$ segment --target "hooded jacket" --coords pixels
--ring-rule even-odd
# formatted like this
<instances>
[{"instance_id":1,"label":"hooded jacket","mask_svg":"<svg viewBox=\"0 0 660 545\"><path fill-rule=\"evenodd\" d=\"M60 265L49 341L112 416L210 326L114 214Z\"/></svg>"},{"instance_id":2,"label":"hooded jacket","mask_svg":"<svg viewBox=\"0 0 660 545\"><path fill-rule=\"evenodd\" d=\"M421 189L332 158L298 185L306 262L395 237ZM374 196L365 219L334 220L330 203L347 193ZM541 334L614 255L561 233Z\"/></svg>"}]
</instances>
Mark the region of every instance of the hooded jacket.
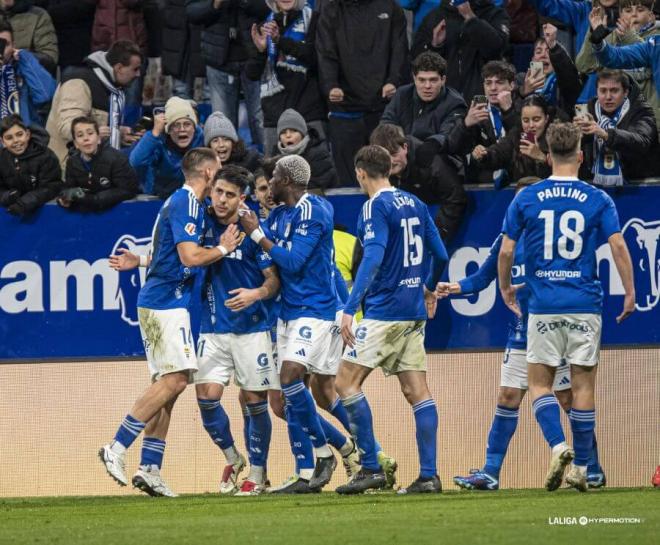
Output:
<instances>
[{"instance_id":1,"label":"hooded jacket","mask_svg":"<svg viewBox=\"0 0 660 545\"><path fill-rule=\"evenodd\" d=\"M147 32L142 9L147 2L143 0L96 0L96 9L92 33L91 43L92 51L102 50L107 51L116 40L129 40L139 46L144 54L147 50Z\"/></svg>"},{"instance_id":2,"label":"hooded jacket","mask_svg":"<svg viewBox=\"0 0 660 545\"><path fill-rule=\"evenodd\" d=\"M35 55L26 49L19 52L19 60L15 63L19 92L19 109L21 117L27 125L34 125L43 126L43 121L38 112L40 106L50 102L54 95L57 84L52 76L38 61Z\"/></svg>"},{"instance_id":3,"label":"hooded jacket","mask_svg":"<svg viewBox=\"0 0 660 545\"><path fill-rule=\"evenodd\" d=\"M84 162L78 150L73 151L66 165L65 178L65 184L66 188L81 187L87 192L83 199L72 201L71 210L98 211L107 209L125 200L133 198L138 190L138 184L137 175L130 165L127 156L103 142L89 163Z\"/></svg>"},{"instance_id":4,"label":"hooded jacket","mask_svg":"<svg viewBox=\"0 0 660 545\"><path fill-rule=\"evenodd\" d=\"M68 156L69 145L72 141L71 130L71 123L77 116L92 116L97 122L99 126L107 126L110 103L110 92L95 73L93 68L100 67L109 81L114 83L114 73L112 67L107 61L105 52L99 51L88 56L85 60L85 66L73 68L65 74L55 93L47 123L46 128L51 137L49 146L55 153L63 166Z\"/></svg>"},{"instance_id":5,"label":"hooded jacket","mask_svg":"<svg viewBox=\"0 0 660 545\"><path fill-rule=\"evenodd\" d=\"M501 59L508 44L510 20L506 10L496 6L489 0L469 0L476 17L466 21L456 8L451 5L450 0L443 0L442 4L427 15L413 38L412 57L416 58L419 54L426 50L437 52L448 62L448 68L446 84L460 92L468 104L474 95L483 93L481 71L484 64L489 61ZM443 20L447 21L445 42L436 48L432 44L433 29Z\"/></svg>"},{"instance_id":6,"label":"hooded jacket","mask_svg":"<svg viewBox=\"0 0 660 545\"><path fill-rule=\"evenodd\" d=\"M398 87L409 81L408 46L405 15L399 5L393 0L326 0L321 6L316 38L321 92L327 101L331 88L342 88L345 99L339 103L327 102L330 112L382 112L388 102L382 97L382 87L388 83Z\"/></svg>"},{"instance_id":7,"label":"hooded jacket","mask_svg":"<svg viewBox=\"0 0 660 545\"><path fill-rule=\"evenodd\" d=\"M25 214L31 212L55 197L63 187L61 179L61 170L56 156L47 148L31 140L25 152L20 156L14 156L6 148L0 149L0 202L10 205L7 201L11 192L15 190L19 192L18 202L23 205Z\"/></svg>"}]
</instances>

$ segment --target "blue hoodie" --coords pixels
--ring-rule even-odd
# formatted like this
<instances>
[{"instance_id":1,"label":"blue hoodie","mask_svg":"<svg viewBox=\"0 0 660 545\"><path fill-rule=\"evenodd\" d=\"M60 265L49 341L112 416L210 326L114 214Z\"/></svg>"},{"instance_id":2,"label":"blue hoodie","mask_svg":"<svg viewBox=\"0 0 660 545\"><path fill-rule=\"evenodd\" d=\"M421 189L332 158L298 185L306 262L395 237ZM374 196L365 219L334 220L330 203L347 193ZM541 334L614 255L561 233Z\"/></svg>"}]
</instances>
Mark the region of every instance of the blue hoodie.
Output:
<instances>
[{"instance_id":1,"label":"blue hoodie","mask_svg":"<svg viewBox=\"0 0 660 545\"><path fill-rule=\"evenodd\" d=\"M21 117L26 125L35 124L43 127L43 123L38 113L38 107L51 101L54 95L57 85L56 81L41 65L35 56L30 52L26 50L20 50L18 62L16 64L16 73L23 81L19 85L19 103Z\"/></svg>"},{"instance_id":2,"label":"blue hoodie","mask_svg":"<svg viewBox=\"0 0 660 545\"><path fill-rule=\"evenodd\" d=\"M143 193L152 194L165 199L183 185L184 177L181 167L181 162L186 151L193 148L204 146L204 139L203 130L197 126L190 146L185 150L180 150L171 144L167 145L167 134L162 134L157 137L150 131L145 134L130 152L129 161L138 173Z\"/></svg>"}]
</instances>

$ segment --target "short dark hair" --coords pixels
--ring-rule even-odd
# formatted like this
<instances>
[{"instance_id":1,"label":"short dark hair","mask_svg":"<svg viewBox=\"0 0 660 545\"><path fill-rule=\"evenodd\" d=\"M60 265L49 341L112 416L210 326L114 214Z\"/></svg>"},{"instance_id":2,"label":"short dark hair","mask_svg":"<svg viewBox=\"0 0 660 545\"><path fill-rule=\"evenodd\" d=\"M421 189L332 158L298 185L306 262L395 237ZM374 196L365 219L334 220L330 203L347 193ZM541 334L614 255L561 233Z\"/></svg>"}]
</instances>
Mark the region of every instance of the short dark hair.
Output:
<instances>
[{"instance_id":1,"label":"short dark hair","mask_svg":"<svg viewBox=\"0 0 660 545\"><path fill-rule=\"evenodd\" d=\"M227 165L218 171L215 178L215 182L222 180L232 184L238 187L240 191L240 194L244 194L250 185L251 179L253 184L253 176L247 169L238 165Z\"/></svg>"},{"instance_id":2,"label":"short dark hair","mask_svg":"<svg viewBox=\"0 0 660 545\"><path fill-rule=\"evenodd\" d=\"M580 147L581 137L581 131L579 127L571 122L565 122L555 121L549 125L546 131L546 139L551 156L558 159L566 161L572 160Z\"/></svg>"},{"instance_id":3,"label":"short dark hair","mask_svg":"<svg viewBox=\"0 0 660 545\"><path fill-rule=\"evenodd\" d=\"M442 56L436 53L428 51L425 51L415 58L412 64L412 71L415 76L420 72L436 72L441 76L445 76L447 71L447 62Z\"/></svg>"},{"instance_id":4,"label":"short dark hair","mask_svg":"<svg viewBox=\"0 0 660 545\"><path fill-rule=\"evenodd\" d=\"M1 137L14 126L18 126L24 130L29 130L29 128L24 122L20 116L15 114L4 117L0 123L0 137Z\"/></svg>"},{"instance_id":5,"label":"short dark hair","mask_svg":"<svg viewBox=\"0 0 660 545\"><path fill-rule=\"evenodd\" d=\"M1 18L0 19L0 33L5 32L9 33L12 37L12 41L13 41L14 35L14 31L13 27L8 19L7 19L3 17Z\"/></svg>"},{"instance_id":6,"label":"short dark hair","mask_svg":"<svg viewBox=\"0 0 660 545\"><path fill-rule=\"evenodd\" d=\"M390 153L382 146L372 144L361 148L355 156L354 162L355 168L359 168L364 170L370 178L388 178L391 170L391 160Z\"/></svg>"},{"instance_id":7,"label":"short dark hair","mask_svg":"<svg viewBox=\"0 0 660 545\"><path fill-rule=\"evenodd\" d=\"M379 146L387 150L391 154L395 153L408 142L403 130L400 126L391 124L381 124L373 131L370 137L370 144Z\"/></svg>"},{"instance_id":8,"label":"short dark hair","mask_svg":"<svg viewBox=\"0 0 660 545\"><path fill-rule=\"evenodd\" d=\"M98 123L94 117L88 116L78 116L72 121L71 126L71 134L73 139L75 139L75 127L80 124L88 124L93 125L97 134L99 133L99 127Z\"/></svg>"},{"instance_id":9,"label":"short dark hair","mask_svg":"<svg viewBox=\"0 0 660 545\"><path fill-rule=\"evenodd\" d=\"M112 66L119 64L126 66L130 65L131 58L137 56L142 60L143 56L139 47L133 42L129 40L118 40L112 44L106 54L106 61Z\"/></svg>"},{"instance_id":10,"label":"short dark hair","mask_svg":"<svg viewBox=\"0 0 660 545\"><path fill-rule=\"evenodd\" d=\"M498 60L494 60L486 63L482 69L482 80L492 77L498 77L510 82L514 81L516 74L515 68L509 62Z\"/></svg>"},{"instance_id":11,"label":"short dark hair","mask_svg":"<svg viewBox=\"0 0 660 545\"><path fill-rule=\"evenodd\" d=\"M654 0L619 0L619 9L621 9L638 5L645 7L651 11L653 11L654 4Z\"/></svg>"},{"instance_id":12,"label":"short dark hair","mask_svg":"<svg viewBox=\"0 0 660 545\"><path fill-rule=\"evenodd\" d=\"M612 80L620 83L622 87L625 91L629 91L630 87L630 81L628 76L623 70L604 68L602 68L597 71L597 84L604 80Z\"/></svg>"},{"instance_id":13,"label":"short dark hair","mask_svg":"<svg viewBox=\"0 0 660 545\"><path fill-rule=\"evenodd\" d=\"M271 157L265 158L264 157L261 169L263 171L263 175L269 180L273 177L274 170L278 160L284 156L279 154Z\"/></svg>"},{"instance_id":14,"label":"short dark hair","mask_svg":"<svg viewBox=\"0 0 660 545\"><path fill-rule=\"evenodd\" d=\"M218 159L217 155L212 149L204 147L190 149L184 156L181 163L181 167L185 178L189 178L196 174L199 174L201 170L206 163L216 163L217 165Z\"/></svg>"}]
</instances>

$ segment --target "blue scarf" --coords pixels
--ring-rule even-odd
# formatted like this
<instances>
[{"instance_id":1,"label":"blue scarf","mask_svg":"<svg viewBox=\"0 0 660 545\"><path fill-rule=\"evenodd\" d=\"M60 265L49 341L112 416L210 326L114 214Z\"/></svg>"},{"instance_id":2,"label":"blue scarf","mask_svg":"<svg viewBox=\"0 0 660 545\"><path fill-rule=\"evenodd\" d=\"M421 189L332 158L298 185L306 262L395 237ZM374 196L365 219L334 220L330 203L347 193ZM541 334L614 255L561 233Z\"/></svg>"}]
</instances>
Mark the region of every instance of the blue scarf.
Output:
<instances>
[{"instance_id":1,"label":"blue scarf","mask_svg":"<svg viewBox=\"0 0 660 545\"><path fill-rule=\"evenodd\" d=\"M624 181L618 153L608 148L603 140L598 137L594 139L594 153L595 159L593 169L594 177L593 184L608 187L623 185ZM599 126L605 130L612 129L616 127L620 121L627 113L630 107L630 102L627 97L622 105L610 116L603 113L600 104L596 101L595 108L596 120Z\"/></svg>"},{"instance_id":2,"label":"blue scarf","mask_svg":"<svg viewBox=\"0 0 660 545\"><path fill-rule=\"evenodd\" d=\"M545 78L545 82L543 88L536 91L536 94L539 94L543 96L548 104L556 105L557 101L556 91L557 87L557 78L555 73L553 72Z\"/></svg>"},{"instance_id":3,"label":"blue scarf","mask_svg":"<svg viewBox=\"0 0 660 545\"><path fill-rule=\"evenodd\" d=\"M489 105L490 120L493 127L497 142L504 136L506 132L503 125L500 109ZM505 184L507 180L507 173L505 169L500 169L493 172L494 187L497 189L501 189Z\"/></svg>"},{"instance_id":4,"label":"blue scarf","mask_svg":"<svg viewBox=\"0 0 660 545\"><path fill-rule=\"evenodd\" d=\"M119 150L121 147L121 134L120 129L125 100L125 96L124 91L109 80L105 71L101 67L97 67L92 70L110 93L108 124L111 130L111 133L109 141L112 148Z\"/></svg>"},{"instance_id":5,"label":"blue scarf","mask_svg":"<svg viewBox=\"0 0 660 545\"><path fill-rule=\"evenodd\" d=\"M283 85L278 81L276 73L276 68L284 69L305 75L307 71L307 67L300 62L297 58L291 55L284 55L279 52L276 44L272 42L270 35L267 39L267 45L266 49L268 58L267 64L261 84L261 97L272 96L284 90ZM304 42L312 16L312 8L305 4L296 20L286 28L282 36L297 42ZM268 22L273 21L275 16L275 12L271 12L267 19Z\"/></svg>"},{"instance_id":6,"label":"blue scarf","mask_svg":"<svg viewBox=\"0 0 660 545\"><path fill-rule=\"evenodd\" d=\"M13 63L3 64L0 70L0 118L4 118L12 114L20 114L20 106L18 86L17 82L15 69Z\"/></svg>"}]
</instances>

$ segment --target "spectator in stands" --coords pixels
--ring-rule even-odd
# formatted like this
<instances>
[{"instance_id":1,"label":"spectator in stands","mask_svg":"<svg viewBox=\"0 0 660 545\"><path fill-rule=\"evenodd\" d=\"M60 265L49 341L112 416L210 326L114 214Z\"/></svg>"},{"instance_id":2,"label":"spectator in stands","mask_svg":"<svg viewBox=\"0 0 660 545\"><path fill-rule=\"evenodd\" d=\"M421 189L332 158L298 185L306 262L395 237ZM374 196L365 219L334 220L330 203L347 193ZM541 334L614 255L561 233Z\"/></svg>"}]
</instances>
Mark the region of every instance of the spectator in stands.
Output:
<instances>
[{"instance_id":1,"label":"spectator in stands","mask_svg":"<svg viewBox=\"0 0 660 545\"><path fill-rule=\"evenodd\" d=\"M62 187L60 166L56 156L46 147L38 143L33 139L29 128L17 114L3 118L0 124L0 136L2 140L2 148L0 152L0 204L10 213L17 216L22 216L32 212L56 196Z\"/></svg>"},{"instance_id":2,"label":"spectator in stands","mask_svg":"<svg viewBox=\"0 0 660 545\"><path fill-rule=\"evenodd\" d=\"M457 152L451 146L449 136L456 125L466 114L467 108L461 95L453 89L446 86L447 63L440 55L430 52L424 52L415 59L412 65L414 83L400 87L392 100L385 110L381 119L381 123L399 125L406 135L411 135L424 143L417 149L416 160L421 167L429 166L438 154L449 154Z\"/></svg>"},{"instance_id":3,"label":"spectator in stands","mask_svg":"<svg viewBox=\"0 0 660 545\"><path fill-rule=\"evenodd\" d=\"M653 176L657 176L660 171L660 147L658 143L658 131L653 110L641 94L631 77L620 70L603 69L598 72L597 83L597 97L589 101L589 116L579 115L573 120L580 128L583 134L582 145L585 165L592 170L594 184L604 186L618 186L635 179Z\"/></svg>"},{"instance_id":4,"label":"spectator in stands","mask_svg":"<svg viewBox=\"0 0 660 545\"><path fill-rule=\"evenodd\" d=\"M452 169L448 169L442 156L436 156L430 165L421 167L414 156L422 143L410 135L406 136L402 128L391 124L383 124L376 128L371 136L370 143L384 147L390 154L392 165L390 179L392 184L414 194L429 205L440 205L434 220L445 243L451 240L459 227L467 206L467 197L460 177Z\"/></svg>"},{"instance_id":5,"label":"spectator in stands","mask_svg":"<svg viewBox=\"0 0 660 545\"><path fill-rule=\"evenodd\" d=\"M486 103L473 101L465 117L457 122L450 139L458 143L463 153L467 153L466 181L473 183L493 183L498 189L507 183L507 175L505 170L499 169L494 171L483 167L481 163L472 159L470 152L478 145L487 147L496 143L515 128L520 122L520 115L521 99L518 104L514 104L513 94L515 74L515 67L504 61L490 61L484 65L482 70L484 94L487 99Z\"/></svg>"},{"instance_id":6,"label":"spectator in stands","mask_svg":"<svg viewBox=\"0 0 660 545\"><path fill-rule=\"evenodd\" d=\"M272 151L278 141L277 124L280 116L287 108L294 108L302 115L309 126L314 128L319 137L324 140L325 134L324 122L327 116L327 111L319 87L315 41L318 15L304 0L266 0L272 11L264 25L254 24L251 32L254 45L251 57L246 67L246 74L251 79L261 81L261 104L263 112L264 134L264 150L267 155Z\"/></svg>"},{"instance_id":7,"label":"spectator in stands","mask_svg":"<svg viewBox=\"0 0 660 545\"><path fill-rule=\"evenodd\" d=\"M57 199L59 205L71 210L92 211L100 211L108 209L125 200L133 198L138 190L137 175L130 165L126 155L102 141L96 120L90 117L78 117L72 123L72 137L75 148L66 164L65 175L65 187Z\"/></svg>"},{"instance_id":8,"label":"spectator in stands","mask_svg":"<svg viewBox=\"0 0 660 545\"><path fill-rule=\"evenodd\" d=\"M55 74L58 58L58 45L56 33L51 19L46 10L33 6L32 0L0 0L0 18L5 18L10 22L14 30L15 38L14 46L18 49L31 51L39 61L51 74Z\"/></svg>"},{"instance_id":9,"label":"spectator in stands","mask_svg":"<svg viewBox=\"0 0 660 545\"><path fill-rule=\"evenodd\" d=\"M489 0L443 0L441 6L429 13L416 33L413 41L412 52L413 58L425 50L437 52L448 61L447 84L461 93L468 104L474 95L481 93L482 85L481 70L484 64L490 60L501 59L508 44L510 20L505 10L495 5Z\"/></svg>"},{"instance_id":10,"label":"spectator in stands","mask_svg":"<svg viewBox=\"0 0 660 545\"><path fill-rule=\"evenodd\" d=\"M186 152L193 148L203 146L204 140L203 130L199 127L197 118L190 101L176 97L172 97L166 102L164 113L159 113L154 116L154 125L153 130L146 133L140 140L130 153L130 164L137 170L142 188L144 193L155 195L162 199L166 199L175 191L181 187L184 181L184 176L181 166L181 162Z\"/></svg>"},{"instance_id":11,"label":"spectator in stands","mask_svg":"<svg viewBox=\"0 0 660 545\"><path fill-rule=\"evenodd\" d=\"M247 148L244 141L240 139L234 126L231 122L228 117L221 112L213 112L206 121L204 128L204 145L214 150L218 156L223 166L231 164L243 167L252 173L262 166L262 156L256 150Z\"/></svg>"},{"instance_id":12,"label":"spectator in stands","mask_svg":"<svg viewBox=\"0 0 660 545\"><path fill-rule=\"evenodd\" d=\"M96 0L48 0L47 8L56 32L59 54L58 65L63 70L70 66L82 66L85 58L91 53L91 37L96 7Z\"/></svg>"},{"instance_id":13,"label":"spectator in stands","mask_svg":"<svg viewBox=\"0 0 660 545\"><path fill-rule=\"evenodd\" d=\"M192 100L194 96L194 85L196 77L205 77L207 72L201 54L201 27L190 23L187 17L185 7L185 0L166 0L163 10L163 27L162 60L162 74L173 76L173 95L182 98Z\"/></svg>"},{"instance_id":14,"label":"spectator in stands","mask_svg":"<svg viewBox=\"0 0 660 545\"><path fill-rule=\"evenodd\" d=\"M118 150L122 143L129 144L138 139L131 134L131 128L121 126L124 106L124 90L139 74L143 56L136 45L128 41L118 41L113 44L108 52L97 51L88 56L84 67L71 69L68 74L63 75L61 83L56 90L46 128L50 136L50 146L63 164L68 156L68 148L71 144L71 123L76 117L91 116L99 123L101 137L108 138L111 146Z\"/></svg>"},{"instance_id":15,"label":"spectator in stands","mask_svg":"<svg viewBox=\"0 0 660 545\"><path fill-rule=\"evenodd\" d=\"M515 44L533 44L538 37L538 15L532 6L527 2L523 0L509 0L503 3L510 20L510 43Z\"/></svg>"},{"instance_id":16,"label":"spectator in stands","mask_svg":"<svg viewBox=\"0 0 660 545\"><path fill-rule=\"evenodd\" d=\"M248 57L247 47L252 43L250 32L253 24L264 20L270 11L263 0L245 0L241 2L222 0L186 0L186 12L191 23L203 26L201 41L202 56L205 63L213 111L220 111L226 114L234 126L238 126L238 112L241 91L245 97L252 142L258 146L263 146L263 117L260 101L260 83L248 78L245 70Z\"/></svg>"},{"instance_id":17,"label":"spectator in stands","mask_svg":"<svg viewBox=\"0 0 660 545\"><path fill-rule=\"evenodd\" d=\"M322 192L336 185L337 177L330 153L324 141L320 140L318 134L314 128L308 126L300 113L291 108L284 111L279 118L277 125L278 142L276 148L280 155L301 155L308 163L311 170L311 175L308 185L308 189Z\"/></svg>"},{"instance_id":18,"label":"spectator in stands","mask_svg":"<svg viewBox=\"0 0 660 545\"><path fill-rule=\"evenodd\" d=\"M472 152L472 159L481 163L482 168L492 170L505 169L507 173L507 178L510 184L516 184L521 178L532 177L543 179L551 175L551 169L546 160L548 149L545 137L545 129L554 119L554 110L541 95L532 94L523 101L521 112L521 127L516 127L496 143L489 146L477 145Z\"/></svg>"},{"instance_id":19,"label":"spectator in stands","mask_svg":"<svg viewBox=\"0 0 660 545\"><path fill-rule=\"evenodd\" d=\"M353 159L356 152L367 143L371 132L377 125L388 100L393 97L398 87L409 79L407 32L404 13L395 0L327 0L321 4L316 40L321 90L329 105L329 128L332 151L340 185L357 186Z\"/></svg>"},{"instance_id":20,"label":"spectator in stands","mask_svg":"<svg viewBox=\"0 0 660 545\"><path fill-rule=\"evenodd\" d=\"M27 126L35 125L42 126L43 122L38 111L39 106L49 103L54 95L57 84L53 78L39 62L34 54L27 50L14 49L14 32L10 24L4 20L0 20L0 44L4 43L0 68L0 118L4 118L12 114L19 114Z\"/></svg>"},{"instance_id":21,"label":"spectator in stands","mask_svg":"<svg viewBox=\"0 0 660 545\"><path fill-rule=\"evenodd\" d=\"M440 5L441 0L399 0L399 5L405 10L411 11L413 15L413 32L416 32L420 26L423 20L429 12Z\"/></svg>"}]
</instances>

